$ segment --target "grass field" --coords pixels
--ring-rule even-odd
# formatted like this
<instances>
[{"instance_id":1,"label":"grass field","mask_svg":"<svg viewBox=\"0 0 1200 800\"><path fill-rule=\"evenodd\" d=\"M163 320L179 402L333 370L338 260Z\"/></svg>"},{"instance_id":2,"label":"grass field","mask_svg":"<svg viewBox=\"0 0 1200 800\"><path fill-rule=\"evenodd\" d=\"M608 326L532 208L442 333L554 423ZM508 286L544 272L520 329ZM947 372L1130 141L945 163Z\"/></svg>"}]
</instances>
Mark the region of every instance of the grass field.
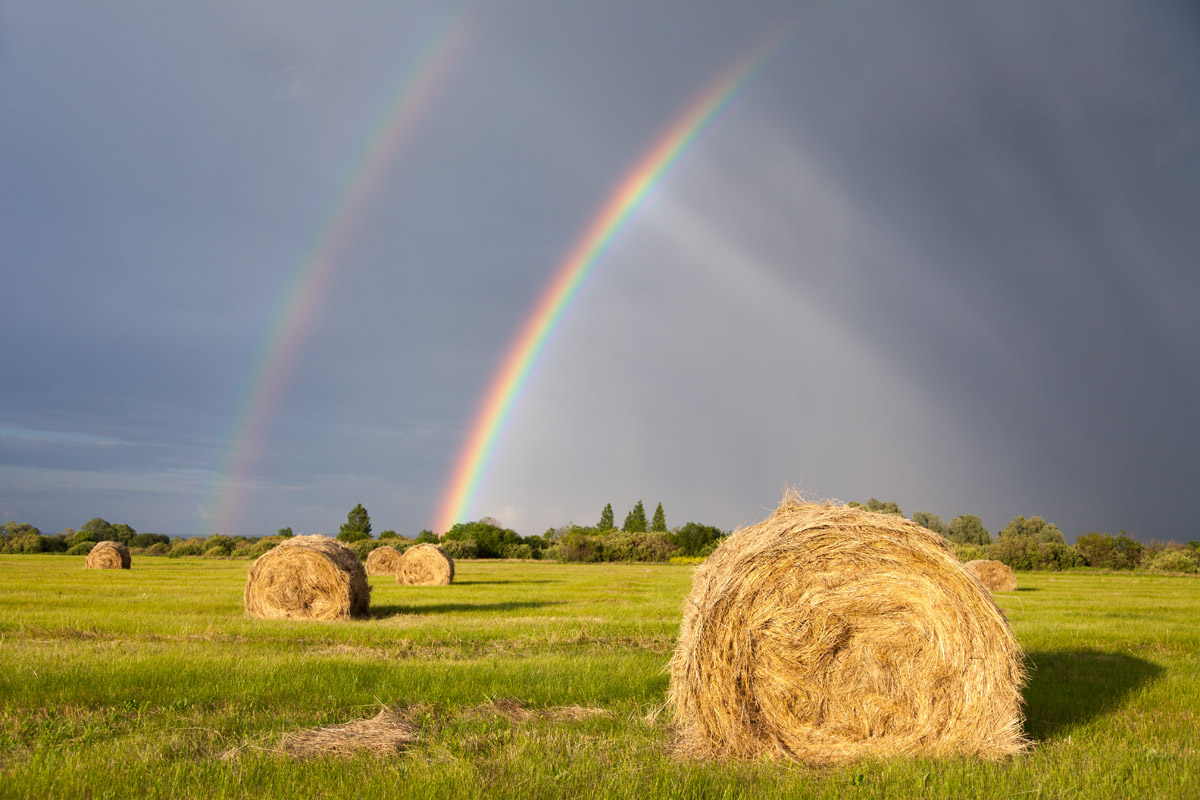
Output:
<instances>
[{"instance_id":1,"label":"grass field","mask_svg":"<svg viewBox=\"0 0 1200 800\"><path fill-rule=\"evenodd\" d=\"M1196 798L1200 790L1200 579L1120 574L1019 574L1020 591L997 596L1027 653L1034 676L1026 692L1029 735L1037 742L1029 754L996 764L965 760L890 760L822 770L786 763L713 764L677 761L670 753L668 716L662 712L670 657L692 569L679 566L460 561L453 586L413 589L373 576L372 619L345 623L300 623L243 619L241 598L249 561L136 557L131 571L84 571L82 556L0 556L0 797L233 797L714 797L963 797ZM399 710L416 729L416 740L402 754L297 759L284 752L287 733L374 716L384 705Z\"/></svg>"}]
</instances>

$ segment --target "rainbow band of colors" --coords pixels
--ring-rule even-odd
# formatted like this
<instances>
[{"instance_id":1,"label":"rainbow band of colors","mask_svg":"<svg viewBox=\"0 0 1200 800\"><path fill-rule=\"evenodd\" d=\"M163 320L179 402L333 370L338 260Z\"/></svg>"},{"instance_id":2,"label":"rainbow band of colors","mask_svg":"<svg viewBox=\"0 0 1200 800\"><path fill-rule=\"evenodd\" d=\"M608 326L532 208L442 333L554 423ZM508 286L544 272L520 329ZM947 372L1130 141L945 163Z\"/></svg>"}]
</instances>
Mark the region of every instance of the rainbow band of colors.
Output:
<instances>
[{"instance_id":1,"label":"rainbow band of colors","mask_svg":"<svg viewBox=\"0 0 1200 800\"><path fill-rule=\"evenodd\" d=\"M555 274L507 352L484 397L451 474L436 516L435 531L446 532L457 522L464 521L472 507L511 412L555 328L604 251L638 207L681 156L758 71L786 38L780 31L769 36L719 76L674 121L618 185Z\"/></svg>"},{"instance_id":2,"label":"rainbow band of colors","mask_svg":"<svg viewBox=\"0 0 1200 800\"><path fill-rule=\"evenodd\" d=\"M471 16L459 10L436 29L412 64L407 66L379 116L355 154L332 208L272 318L270 333L253 370L242 413L238 415L230 441L231 449L223 470L214 485L217 532L238 534L245 483L259 454L272 411L276 410L305 334L335 272L410 134L460 57L473 26ZM212 530L198 530L204 536Z\"/></svg>"}]
</instances>

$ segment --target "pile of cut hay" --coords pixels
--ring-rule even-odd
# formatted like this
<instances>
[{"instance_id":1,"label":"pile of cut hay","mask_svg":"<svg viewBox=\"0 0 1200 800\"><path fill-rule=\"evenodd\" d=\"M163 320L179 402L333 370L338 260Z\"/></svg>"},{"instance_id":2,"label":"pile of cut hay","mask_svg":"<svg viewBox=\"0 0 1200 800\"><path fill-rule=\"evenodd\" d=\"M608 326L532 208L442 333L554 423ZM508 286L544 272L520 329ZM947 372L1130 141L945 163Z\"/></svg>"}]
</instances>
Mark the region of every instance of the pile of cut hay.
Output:
<instances>
[{"instance_id":1,"label":"pile of cut hay","mask_svg":"<svg viewBox=\"0 0 1200 800\"><path fill-rule=\"evenodd\" d=\"M396 575L403 555L392 546L380 546L369 553L365 562L365 570L367 575Z\"/></svg>"},{"instance_id":2,"label":"pile of cut hay","mask_svg":"<svg viewBox=\"0 0 1200 800\"><path fill-rule=\"evenodd\" d=\"M991 596L955 557L942 537L905 519L842 506L808 504L789 498L765 521L732 534L696 572L670 668L669 700L680 754L708 758L787 757L814 764L837 764L864 757L956 754L998 758L1024 750L1020 689L1025 679L1020 648Z\"/></svg>"},{"instance_id":3,"label":"pile of cut hay","mask_svg":"<svg viewBox=\"0 0 1200 800\"><path fill-rule=\"evenodd\" d=\"M307 758L333 755L340 756L352 756L362 752L367 752L379 755L394 755L416 742L419 730L402 713L385 709L371 719L354 720L343 724L290 733L283 739L282 750L296 758Z\"/></svg>"},{"instance_id":4,"label":"pile of cut hay","mask_svg":"<svg viewBox=\"0 0 1200 800\"><path fill-rule=\"evenodd\" d=\"M244 592L244 603L247 616L264 619L305 619L326 620L368 616L370 588L363 565L355 553L339 541L318 535L292 537L260 556L251 567Z\"/></svg>"},{"instance_id":5,"label":"pile of cut hay","mask_svg":"<svg viewBox=\"0 0 1200 800\"><path fill-rule=\"evenodd\" d=\"M422 543L409 548L403 553L397 572L398 583L403 585L426 586L449 585L454 579L454 562L441 546L430 543Z\"/></svg>"},{"instance_id":6,"label":"pile of cut hay","mask_svg":"<svg viewBox=\"0 0 1200 800\"><path fill-rule=\"evenodd\" d=\"M1006 592L1015 591L1017 585L1013 570L1001 561L981 559L971 561L965 564L966 569L976 576L982 584L992 592Z\"/></svg>"},{"instance_id":7,"label":"pile of cut hay","mask_svg":"<svg viewBox=\"0 0 1200 800\"><path fill-rule=\"evenodd\" d=\"M125 544L115 541L102 541L97 543L87 555L85 561L85 568L92 569L131 569L131 556L128 548Z\"/></svg>"}]
</instances>

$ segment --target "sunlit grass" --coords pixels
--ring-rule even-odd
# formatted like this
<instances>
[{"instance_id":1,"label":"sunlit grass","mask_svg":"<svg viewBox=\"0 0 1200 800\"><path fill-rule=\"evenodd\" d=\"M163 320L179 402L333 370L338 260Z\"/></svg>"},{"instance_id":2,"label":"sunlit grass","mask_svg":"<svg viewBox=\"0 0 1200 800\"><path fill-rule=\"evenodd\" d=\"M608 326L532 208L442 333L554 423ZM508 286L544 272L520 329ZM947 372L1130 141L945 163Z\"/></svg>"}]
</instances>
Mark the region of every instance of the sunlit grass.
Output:
<instances>
[{"instance_id":1,"label":"sunlit grass","mask_svg":"<svg viewBox=\"0 0 1200 800\"><path fill-rule=\"evenodd\" d=\"M891 760L820 771L788 763L712 764L684 762L672 757L664 703L666 672L692 568L666 565L566 565L532 562L461 562L450 587L412 588L373 576L372 619L339 624L245 620L241 600L248 561L136 557L131 571L84 571L81 556L0 556L0 795L19 797L293 797L300 796L669 797L1195 797L1200 774L1200 579L1114 574L1019 574L1020 591L998 596L1031 660L1027 731L1038 742L1030 754L995 764L964 760ZM421 730L417 743L401 755L295 760L277 749L285 732L372 716L383 705L407 709ZM513 720L479 710L507 697L533 710L583 705L606 713L582 718Z\"/></svg>"}]
</instances>

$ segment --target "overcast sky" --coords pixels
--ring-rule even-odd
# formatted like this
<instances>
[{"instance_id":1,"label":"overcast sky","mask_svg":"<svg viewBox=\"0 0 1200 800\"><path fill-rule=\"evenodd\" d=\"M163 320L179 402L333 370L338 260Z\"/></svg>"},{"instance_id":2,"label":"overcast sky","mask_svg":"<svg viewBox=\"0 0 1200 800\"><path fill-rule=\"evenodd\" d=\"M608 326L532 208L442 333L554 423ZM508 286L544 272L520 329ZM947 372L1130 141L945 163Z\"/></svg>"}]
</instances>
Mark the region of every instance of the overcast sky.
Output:
<instances>
[{"instance_id":1,"label":"overcast sky","mask_svg":"<svg viewBox=\"0 0 1200 800\"><path fill-rule=\"evenodd\" d=\"M279 398L256 431L238 429L280 311L390 96L447 17L446 3L207 0L193 3L9 1L0 3L0 514L54 532L98 516L154 533L213 533L230 454L251 434L262 446L233 487L242 497L235 534L334 533L356 502L367 506L375 527L411 536L431 525L470 423L521 322L618 183L694 97L774 28L790 32L782 48L685 153L627 223L568 309L518 401L472 509L529 535L569 521L593 525L609 501L620 520L635 501L664 504L670 526L691 520L732 528L762 519L791 484L815 498L896 500L907 513L978 514L993 533L1016 514L1045 516L1068 535L1124 529L1144 539L1200 539L1190 507L1200 476L1200 15L1195 3L1092 0L771 3L511 0L462 8L465 42L384 174L301 334Z\"/></svg>"}]
</instances>

